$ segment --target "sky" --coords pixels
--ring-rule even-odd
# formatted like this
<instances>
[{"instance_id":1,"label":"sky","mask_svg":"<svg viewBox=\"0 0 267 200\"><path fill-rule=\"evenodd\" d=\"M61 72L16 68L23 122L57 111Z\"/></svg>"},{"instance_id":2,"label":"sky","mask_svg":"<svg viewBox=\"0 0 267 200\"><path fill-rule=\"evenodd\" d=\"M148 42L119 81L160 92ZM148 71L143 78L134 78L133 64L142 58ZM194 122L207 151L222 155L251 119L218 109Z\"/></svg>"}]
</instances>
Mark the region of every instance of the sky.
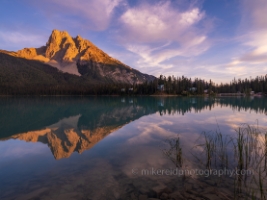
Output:
<instances>
[{"instance_id":1,"label":"sky","mask_svg":"<svg viewBox=\"0 0 267 200\"><path fill-rule=\"evenodd\" d=\"M89 40L111 56L140 71L157 77L161 74L165 75L184 76L194 78L199 77L207 80L211 79L217 83L230 81L234 78L247 78L267 75L267 0L63 0L0 0L0 49L15 51L27 47L39 47L45 45L53 29L68 31L72 37L79 35Z\"/></svg>"}]
</instances>

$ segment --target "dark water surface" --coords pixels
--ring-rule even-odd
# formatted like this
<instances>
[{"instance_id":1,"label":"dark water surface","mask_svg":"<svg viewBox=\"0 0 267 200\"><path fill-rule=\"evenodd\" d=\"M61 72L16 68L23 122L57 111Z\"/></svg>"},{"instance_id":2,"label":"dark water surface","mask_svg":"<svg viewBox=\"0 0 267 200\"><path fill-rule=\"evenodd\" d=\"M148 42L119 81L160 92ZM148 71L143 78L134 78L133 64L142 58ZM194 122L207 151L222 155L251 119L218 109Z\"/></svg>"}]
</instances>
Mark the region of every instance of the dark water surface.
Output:
<instances>
[{"instance_id":1,"label":"dark water surface","mask_svg":"<svg viewBox=\"0 0 267 200\"><path fill-rule=\"evenodd\" d=\"M267 98L193 98L171 97L22 97L18 98L0 98L0 199L129 199L252 199L264 199L266 194L266 158L267 136L265 135L267 126ZM218 176L215 171L208 175L208 170L224 170L224 171L236 169L250 170L253 174L239 176L226 174ZM199 170L200 174L196 174L193 170Z\"/></svg>"}]
</instances>

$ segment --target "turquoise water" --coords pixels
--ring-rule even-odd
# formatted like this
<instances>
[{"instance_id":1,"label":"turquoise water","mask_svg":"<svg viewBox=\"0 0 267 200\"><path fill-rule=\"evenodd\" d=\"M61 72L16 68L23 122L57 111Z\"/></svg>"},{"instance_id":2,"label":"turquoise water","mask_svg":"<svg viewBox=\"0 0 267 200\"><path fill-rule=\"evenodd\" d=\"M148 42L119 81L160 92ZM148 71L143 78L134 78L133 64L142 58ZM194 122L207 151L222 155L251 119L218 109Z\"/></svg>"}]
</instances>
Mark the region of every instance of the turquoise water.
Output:
<instances>
[{"instance_id":1,"label":"turquoise water","mask_svg":"<svg viewBox=\"0 0 267 200\"><path fill-rule=\"evenodd\" d=\"M267 127L267 98L214 98L150 97L28 97L10 98L0 98L0 181L0 199L136 199L161 198L166 194L170 200L176 194L181 198L201 198L200 194L206 198L213 199L222 199L234 197L243 198L254 192L260 196L256 182L251 185L242 185L242 191L237 195L233 182L236 177L226 177L195 175L182 176L163 174L155 174L153 170L158 169L163 170L188 169L200 169L204 170L208 168L218 169L219 165L214 160L215 156L213 156L211 166L207 166L205 146L205 135L214 136L216 132L221 132L223 138L231 138L225 151L228 157L227 169L235 169L236 165L234 151L230 146L235 143L238 128L245 123L251 125L264 132ZM179 158L165 153L173 151L172 145L176 142L179 137L179 147L182 153L182 163L178 164ZM145 170L149 170L149 174L144 174Z\"/></svg>"}]
</instances>

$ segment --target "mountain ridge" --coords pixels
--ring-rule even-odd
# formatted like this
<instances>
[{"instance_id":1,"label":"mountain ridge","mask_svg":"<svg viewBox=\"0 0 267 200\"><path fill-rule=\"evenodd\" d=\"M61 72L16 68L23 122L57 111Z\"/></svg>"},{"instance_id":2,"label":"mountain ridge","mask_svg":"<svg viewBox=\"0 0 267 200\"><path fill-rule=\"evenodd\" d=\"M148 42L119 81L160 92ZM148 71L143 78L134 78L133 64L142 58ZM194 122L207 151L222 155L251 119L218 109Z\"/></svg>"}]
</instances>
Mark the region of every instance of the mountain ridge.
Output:
<instances>
[{"instance_id":1,"label":"mountain ridge","mask_svg":"<svg viewBox=\"0 0 267 200\"><path fill-rule=\"evenodd\" d=\"M55 29L52 32L45 46L42 46L38 48L25 48L15 52L1 51L1 53L5 53L15 57L38 61L45 63L60 70L60 71L68 73L106 83L116 83L139 84L148 81L153 81L156 77L145 74L124 64L118 60L111 57L96 46L91 41L84 39L79 35L75 37L71 37L67 31L60 31Z\"/></svg>"}]
</instances>

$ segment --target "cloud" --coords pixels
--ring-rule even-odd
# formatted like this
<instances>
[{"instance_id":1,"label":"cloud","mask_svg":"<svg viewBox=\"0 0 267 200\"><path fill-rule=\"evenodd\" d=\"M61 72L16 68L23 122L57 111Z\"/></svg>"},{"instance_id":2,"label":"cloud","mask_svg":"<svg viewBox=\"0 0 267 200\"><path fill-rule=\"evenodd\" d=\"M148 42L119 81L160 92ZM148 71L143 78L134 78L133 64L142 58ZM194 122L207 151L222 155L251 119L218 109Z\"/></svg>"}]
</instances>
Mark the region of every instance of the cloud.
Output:
<instances>
[{"instance_id":1,"label":"cloud","mask_svg":"<svg viewBox=\"0 0 267 200\"><path fill-rule=\"evenodd\" d=\"M238 38L237 36L238 46L236 53L232 58L230 62L223 67L228 74L232 74L233 76L242 78L253 77L267 74L267 66L266 68L267 60L267 21L265 20L267 11L267 2L263 0L257 0L251 1L245 0L241 2L241 22L237 30Z\"/></svg>"},{"instance_id":2,"label":"cloud","mask_svg":"<svg viewBox=\"0 0 267 200\"><path fill-rule=\"evenodd\" d=\"M100 0L102 1L96 0L65 0L64 1L58 0L49 0L45 2L33 2L34 5L42 9L46 16L52 20L53 20L53 23L59 23L63 21L74 21L81 26L87 28L91 30L100 31L106 30L109 26L116 7L123 3L123 0Z\"/></svg>"},{"instance_id":3,"label":"cloud","mask_svg":"<svg viewBox=\"0 0 267 200\"><path fill-rule=\"evenodd\" d=\"M252 50L240 57L240 61L243 62L249 62L258 64L265 63L267 62L267 30L257 30L254 32L248 34L247 41L243 44L245 45L251 48L252 48Z\"/></svg>"},{"instance_id":4,"label":"cloud","mask_svg":"<svg viewBox=\"0 0 267 200\"><path fill-rule=\"evenodd\" d=\"M245 65L243 64L252 65L259 65L266 64L267 62L267 30L256 30L254 31L249 33L243 38L245 38L243 42L242 43L243 48L246 48L246 52L240 55L236 58L233 58L232 63L231 61L230 65L241 65L239 64Z\"/></svg>"},{"instance_id":5,"label":"cloud","mask_svg":"<svg viewBox=\"0 0 267 200\"><path fill-rule=\"evenodd\" d=\"M267 63L267 23L266 19L267 7L267 2L263 0L256 0L252 1L244 0L242 3L242 21L240 27L240 34L243 34L243 39L241 42L243 47L246 48L246 52L241 55L237 58L233 59L232 64L237 65L241 64L245 64L249 65L250 64L259 65Z\"/></svg>"},{"instance_id":6,"label":"cloud","mask_svg":"<svg viewBox=\"0 0 267 200\"><path fill-rule=\"evenodd\" d=\"M31 13L23 18L10 18L10 22L4 21L0 35L1 48L12 50L30 46L37 47L44 45L52 29L68 30L71 35L81 34L90 40L106 52L132 67L149 74L157 76L161 74L168 75L213 78L218 81L222 79L228 80L238 76L253 76L257 74L267 73L267 22L265 18L267 11L267 0L246 0L221 4L222 8L232 7L228 14L217 12L223 9L216 6L213 8L202 1L190 0L183 0L179 1L167 0L163 1L143 0L133 2L129 0L64 0L49 0L45 1L26 0L25 7L35 10L35 14Z\"/></svg>"},{"instance_id":7,"label":"cloud","mask_svg":"<svg viewBox=\"0 0 267 200\"><path fill-rule=\"evenodd\" d=\"M121 24L121 28L118 33L122 45L129 51L136 54L140 57L135 63L136 67L147 73L152 71L152 67L155 75L161 74L163 70L165 74L167 69L173 71L174 65L169 61L178 56L178 57L189 58L200 55L208 49L210 45L207 34L210 30L210 23L204 23L206 15L200 8L189 5L187 9L182 10L173 7L173 3L170 1L160 1L159 3L149 4L145 2L135 7L129 7L121 16L119 20Z\"/></svg>"},{"instance_id":8,"label":"cloud","mask_svg":"<svg viewBox=\"0 0 267 200\"><path fill-rule=\"evenodd\" d=\"M178 42L183 45L194 45L195 40L192 44L190 44L191 39L199 34L195 34L196 28L193 26L205 17L205 13L200 11L199 8L193 8L183 12L172 8L170 1L165 1L153 5L144 3L137 7L130 8L119 18L123 26L123 30L127 35L126 39L140 43L143 42L156 42L169 40Z\"/></svg>"},{"instance_id":9,"label":"cloud","mask_svg":"<svg viewBox=\"0 0 267 200\"><path fill-rule=\"evenodd\" d=\"M186 0L177 2L169 0L163 1L140 1L134 5L127 4L127 0L67 0L63 1L59 0L47 0L45 3L41 1L27 0L27 5L36 10L42 21L40 30L46 29L45 33L48 35L53 28L71 31L70 34L77 34L92 35L100 33L99 38L105 37L114 41L113 44L119 43L120 46L117 50L116 45L108 53L113 55L117 54L116 50L120 51L118 59L143 72L156 75L170 73L179 73L185 70L182 67L176 68L177 58L181 59L184 64L186 59L190 60L193 57L200 55L208 49L211 45L208 35L211 29L209 21L205 12L201 9L201 5ZM24 33L23 36L14 34L5 40L13 44L24 44L20 47L39 46L44 45L48 38L40 40L31 34L27 37ZM19 42L18 38L23 38Z\"/></svg>"},{"instance_id":10,"label":"cloud","mask_svg":"<svg viewBox=\"0 0 267 200\"><path fill-rule=\"evenodd\" d=\"M1 45L0 48L2 48L8 50L15 50L12 48L16 48L17 50L26 47L39 47L45 44L45 43L47 39L42 35L38 35L25 32L9 31L0 31L0 41Z\"/></svg>"},{"instance_id":11,"label":"cloud","mask_svg":"<svg viewBox=\"0 0 267 200\"><path fill-rule=\"evenodd\" d=\"M266 30L267 28L266 14L267 10L267 2L264 0L252 0L254 1L248 0L243 0L242 2L241 0L242 12L242 25L244 28L249 27L253 29L262 29Z\"/></svg>"}]
</instances>

